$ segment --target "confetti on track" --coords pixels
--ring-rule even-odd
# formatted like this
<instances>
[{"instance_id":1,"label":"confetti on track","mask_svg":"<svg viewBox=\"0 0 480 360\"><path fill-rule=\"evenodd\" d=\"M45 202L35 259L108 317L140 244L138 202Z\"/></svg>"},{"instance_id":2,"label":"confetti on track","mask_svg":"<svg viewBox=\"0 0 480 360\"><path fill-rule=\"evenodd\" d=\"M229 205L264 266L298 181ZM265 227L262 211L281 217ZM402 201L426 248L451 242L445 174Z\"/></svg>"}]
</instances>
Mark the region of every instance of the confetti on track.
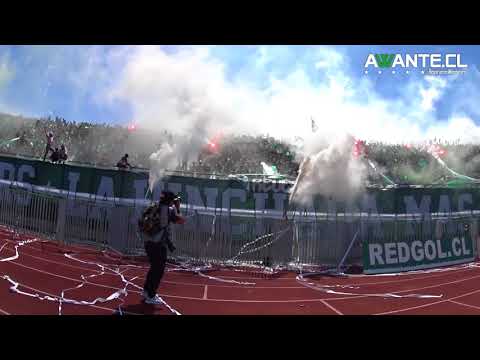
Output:
<instances>
[{"instance_id":1,"label":"confetti on track","mask_svg":"<svg viewBox=\"0 0 480 360\"><path fill-rule=\"evenodd\" d=\"M246 272L225 269L211 270L207 274L191 271L179 271L175 265L169 265L158 293L166 303L158 306L147 305L142 302L141 291L148 264L140 260L135 261L120 258L119 254L104 252L83 246L64 246L31 236L17 236L8 228L0 227L0 315L19 314L131 315L245 314L345 315L352 314L480 314L480 265L476 263L461 265L434 271L423 271L399 275L338 277L316 276L302 278L291 272L285 272L270 278L255 276Z\"/></svg>"}]
</instances>

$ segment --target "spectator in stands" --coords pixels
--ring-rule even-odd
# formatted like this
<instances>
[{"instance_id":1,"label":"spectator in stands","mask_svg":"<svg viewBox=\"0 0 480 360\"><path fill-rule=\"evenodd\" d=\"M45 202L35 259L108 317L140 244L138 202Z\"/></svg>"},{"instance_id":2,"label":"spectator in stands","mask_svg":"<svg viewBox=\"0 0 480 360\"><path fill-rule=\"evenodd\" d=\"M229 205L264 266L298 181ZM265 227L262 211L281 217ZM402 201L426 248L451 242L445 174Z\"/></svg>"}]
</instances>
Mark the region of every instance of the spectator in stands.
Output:
<instances>
[{"instance_id":1,"label":"spectator in stands","mask_svg":"<svg viewBox=\"0 0 480 360\"><path fill-rule=\"evenodd\" d=\"M175 143L180 136L166 131L160 133L158 137L153 135L150 131L144 133L140 130L135 132L129 132L127 128L115 125L69 122L62 118L55 119L26 119L10 117L0 114L0 129L1 134L0 151L12 154L18 154L50 160L50 154L54 152L53 133L69 149L68 159L95 165L110 166L115 163L115 156L128 148L136 154L133 160L137 167L142 164L146 167L150 162L149 155L158 150L160 138L162 143L166 142ZM376 141L365 143L364 150L368 150L368 156L382 173L398 183L404 183L407 175L409 183L430 183L440 178L445 171L443 167L435 161L429 153L433 144L444 144L446 164L452 164L456 172L480 179L480 145L472 143L447 142L443 139L432 139L419 142L398 144L389 144ZM218 176L239 173L261 173L262 169L258 162L263 161L270 165L276 165L280 173L284 175L296 176L301 157L303 140L299 137L294 145L269 136L242 135L228 135L216 152L204 151L186 164L169 170L184 170L201 174L218 174ZM383 180L372 168L368 175L371 184ZM121 168L128 168L128 161L122 163ZM428 166L424 165L422 159L428 160ZM47 147L43 140L47 134ZM19 138L12 142L8 139Z\"/></svg>"},{"instance_id":2,"label":"spectator in stands","mask_svg":"<svg viewBox=\"0 0 480 360\"><path fill-rule=\"evenodd\" d=\"M21 136L20 135L19 143L23 145L26 144L27 144L26 133L24 130Z\"/></svg>"},{"instance_id":3,"label":"spectator in stands","mask_svg":"<svg viewBox=\"0 0 480 360\"><path fill-rule=\"evenodd\" d=\"M50 157L50 161L51 159L52 163L54 163L58 162L60 159L59 155L59 151L58 147L54 149Z\"/></svg>"},{"instance_id":4,"label":"spectator in stands","mask_svg":"<svg viewBox=\"0 0 480 360\"><path fill-rule=\"evenodd\" d=\"M68 157L66 148L64 144L62 144L59 153L59 161L60 163L64 163L67 159Z\"/></svg>"},{"instance_id":5,"label":"spectator in stands","mask_svg":"<svg viewBox=\"0 0 480 360\"><path fill-rule=\"evenodd\" d=\"M128 163L128 159L129 155L127 154L125 154L117 164L117 167L120 169L127 169L128 166L131 170L132 166Z\"/></svg>"},{"instance_id":6,"label":"spectator in stands","mask_svg":"<svg viewBox=\"0 0 480 360\"><path fill-rule=\"evenodd\" d=\"M46 140L47 142L44 155L43 157L43 161L45 161L46 157L50 151L52 152L54 151L53 146L53 139L54 137L52 132L47 132L45 129Z\"/></svg>"},{"instance_id":7,"label":"spectator in stands","mask_svg":"<svg viewBox=\"0 0 480 360\"><path fill-rule=\"evenodd\" d=\"M23 155L27 154L28 153L30 149L29 148L31 145L33 148L33 144L30 144L27 139L27 136L25 131L24 130L22 134L18 136L19 138L16 148L17 153Z\"/></svg>"}]
</instances>

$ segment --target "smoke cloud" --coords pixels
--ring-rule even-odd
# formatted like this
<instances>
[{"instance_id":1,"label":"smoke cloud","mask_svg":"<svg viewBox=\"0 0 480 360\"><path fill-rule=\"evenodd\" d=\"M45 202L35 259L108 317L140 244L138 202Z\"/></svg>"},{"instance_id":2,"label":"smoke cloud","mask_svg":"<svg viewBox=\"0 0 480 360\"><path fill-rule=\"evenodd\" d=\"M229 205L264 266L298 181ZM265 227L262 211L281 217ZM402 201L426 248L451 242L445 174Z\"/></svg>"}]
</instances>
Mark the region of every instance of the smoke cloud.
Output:
<instances>
[{"instance_id":1,"label":"smoke cloud","mask_svg":"<svg viewBox=\"0 0 480 360\"><path fill-rule=\"evenodd\" d=\"M469 117L453 115L444 121L435 117L436 104L450 87L450 79L426 76L421 80L406 80L404 96L394 100L385 99L376 92L371 79L350 77L347 71L348 60L344 53L325 47L314 49L306 58L324 79L317 83L303 65L299 65L280 75L272 72L262 87L249 80L260 70L266 71L266 66L275 62L276 47L262 47L257 61L240 71L238 77L228 75L227 65L214 55L211 47L184 47L169 53L163 47L138 47L132 52L116 86L109 93L109 98L127 100L133 107L136 120L143 126L154 130L165 129L181 135L173 146L163 146L151 156L152 181L156 181L163 171L184 161L195 160L204 145L219 130L226 134L268 134L296 145L295 135L301 137L304 142L299 161L309 158L302 168L302 185L298 180L295 188L297 200L305 200L305 195L318 193L346 197L358 191L367 174L365 164L351 157L352 137L393 143L406 142L419 142L427 138L440 137L447 140L466 139L473 141L480 141L480 129ZM314 118L319 132L312 135L309 118ZM403 169L404 173L414 175L414 171Z\"/></svg>"},{"instance_id":2,"label":"smoke cloud","mask_svg":"<svg viewBox=\"0 0 480 360\"><path fill-rule=\"evenodd\" d=\"M308 205L312 200L312 196L318 194L338 199L345 200L354 196L364 188L364 182L367 175L367 169L364 163L359 158L352 156L352 146L354 142L354 137L347 135L339 135L330 144L327 148L306 157L301 165L299 175L291 192L290 201Z\"/></svg>"},{"instance_id":3,"label":"smoke cloud","mask_svg":"<svg viewBox=\"0 0 480 360\"><path fill-rule=\"evenodd\" d=\"M51 71L71 72L63 76L56 74L48 81L73 81L72 90L78 92L78 97L91 99L105 107L117 107L119 103L126 104L132 109L133 119L140 127L158 135L158 143L155 149L144 149L151 153L153 182L167 169L186 161L195 160L204 145L219 132L226 134L268 134L298 146L298 136L303 140L298 160L309 157L313 162L309 189L329 193L351 193L365 176L364 167L349 161L345 155L351 151L345 133L364 140L392 143L413 143L437 137L450 141L476 142L480 141L480 128L462 109L452 106L448 114L439 116L436 111L439 103L447 99L458 99L466 107L477 107L479 73L475 66L469 67L467 76L449 77L413 76L363 74L363 61L353 61L349 47L307 47L300 54L295 47L263 46L259 47L163 46L126 46L128 47L95 48L82 58L83 64L75 62L77 71L62 65ZM398 96L388 97L376 86L391 76L399 77L395 84ZM169 143L160 135L164 129L174 134L174 143ZM318 131L312 135L311 118L315 120ZM138 144L128 143L133 148L141 148L143 144L138 139ZM63 56L76 56L75 51L65 51ZM468 83L468 92L460 91L464 83ZM96 93L85 96L86 88ZM66 58L61 64L73 64Z\"/></svg>"}]
</instances>

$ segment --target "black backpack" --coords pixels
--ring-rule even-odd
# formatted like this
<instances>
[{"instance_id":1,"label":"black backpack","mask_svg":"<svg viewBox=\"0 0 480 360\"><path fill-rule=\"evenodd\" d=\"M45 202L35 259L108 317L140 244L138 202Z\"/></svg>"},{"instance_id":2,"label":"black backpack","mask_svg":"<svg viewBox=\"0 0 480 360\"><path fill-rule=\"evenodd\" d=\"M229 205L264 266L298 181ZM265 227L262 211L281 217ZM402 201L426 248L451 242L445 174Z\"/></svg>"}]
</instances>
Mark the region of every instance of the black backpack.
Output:
<instances>
[{"instance_id":1,"label":"black backpack","mask_svg":"<svg viewBox=\"0 0 480 360\"><path fill-rule=\"evenodd\" d=\"M150 236L154 236L166 227L164 223L162 227L162 222L160 218L160 207L158 204L154 204L147 207L142 214L142 215L138 222L139 231ZM167 226L168 224L168 218L167 220Z\"/></svg>"}]
</instances>

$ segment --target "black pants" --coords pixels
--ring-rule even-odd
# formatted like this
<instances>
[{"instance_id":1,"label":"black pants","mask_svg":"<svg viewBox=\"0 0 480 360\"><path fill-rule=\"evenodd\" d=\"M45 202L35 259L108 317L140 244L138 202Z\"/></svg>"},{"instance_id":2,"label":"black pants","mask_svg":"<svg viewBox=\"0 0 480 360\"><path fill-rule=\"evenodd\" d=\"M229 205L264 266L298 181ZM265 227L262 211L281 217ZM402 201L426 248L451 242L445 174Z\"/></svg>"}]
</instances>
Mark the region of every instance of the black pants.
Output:
<instances>
[{"instance_id":1,"label":"black pants","mask_svg":"<svg viewBox=\"0 0 480 360\"><path fill-rule=\"evenodd\" d=\"M149 297L155 296L165 269L167 257L167 250L164 244L152 242L153 241L145 241L145 248L150 264L150 268L147 274L146 279L144 286L144 290L146 291Z\"/></svg>"},{"instance_id":2,"label":"black pants","mask_svg":"<svg viewBox=\"0 0 480 360\"><path fill-rule=\"evenodd\" d=\"M45 149L44 158L43 156L43 161L45 161L46 157L50 151L53 152L54 152L54 150L51 146L47 144Z\"/></svg>"}]
</instances>

